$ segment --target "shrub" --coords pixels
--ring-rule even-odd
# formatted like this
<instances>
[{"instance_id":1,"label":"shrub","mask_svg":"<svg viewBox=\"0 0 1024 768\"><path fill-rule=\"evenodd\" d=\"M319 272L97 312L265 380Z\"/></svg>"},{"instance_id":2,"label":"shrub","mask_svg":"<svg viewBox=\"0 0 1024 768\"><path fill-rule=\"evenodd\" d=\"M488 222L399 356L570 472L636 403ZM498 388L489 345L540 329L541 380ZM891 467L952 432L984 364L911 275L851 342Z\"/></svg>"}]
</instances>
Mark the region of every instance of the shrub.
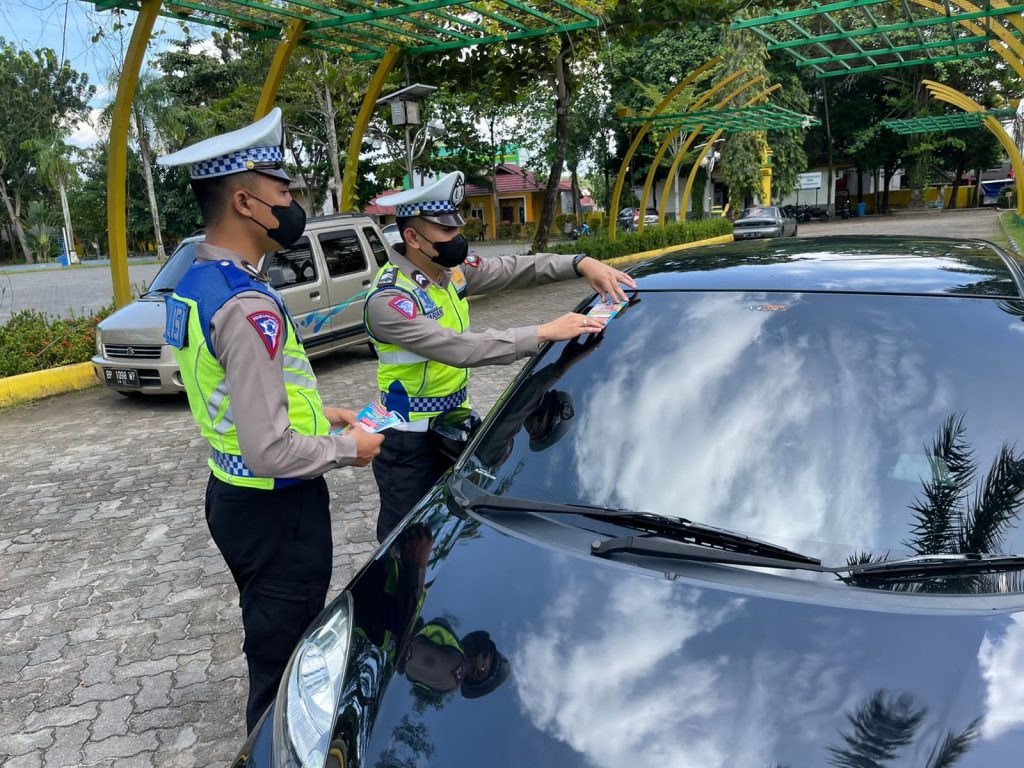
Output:
<instances>
[{"instance_id":1,"label":"shrub","mask_svg":"<svg viewBox=\"0 0 1024 768\"><path fill-rule=\"evenodd\" d=\"M516 229L517 225L507 221L500 221L497 227L497 231L496 235L497 239L502 240L512 239L517 230Z\"/></svg>"},{"instance_id":2,"label":"shrub","mask_svg":"<svg viewBox=\"0 0 1024 768\"><path fill-rule=\"evenodd\" d=\"M483 230L483 225L480 219L473 217L468 217L465 224L462 228L462 233L469 241L477 240L480 236Z\"/></svg>"},{"instance_id":3,"label":"shrub","mask_svg":"<svg viewBox=\"0 0 1024 768\"><path fill-rule=\"evenodd\" d=\"M575 217L570 213L563 213L555 217L554 224L555 233L559 235L567 234L575 224Z\"/></svg>"},{"instance_id":4,"label":"shrub","mask_svg":"<svg viewBox=\"0 0 1024 768\"><path fill-rule=\"evenodd\" d=\"M55 319L37 311L29 309L14 313L5 325L0 327L0 378L66 365L87 362L95 352L95 329L98 322L114 311L111 305L96 313Z\"/></svg>"},{"instance_id":5,"label":"shrub","mask_svg":"<svg viewBox=\"0 0 1024 768\"><path fill-rule=\"evenodd\" d=\"M722 217L704 220L673 223L662 226L647 227L641 232L620 232L615 241L609 240L605 233L591 235L569 243L550 246L548 251L558 253L570 253L585 252L592 257L603 260L729 234L732 232L732 222Z\"/></svg>"}]
</instances>

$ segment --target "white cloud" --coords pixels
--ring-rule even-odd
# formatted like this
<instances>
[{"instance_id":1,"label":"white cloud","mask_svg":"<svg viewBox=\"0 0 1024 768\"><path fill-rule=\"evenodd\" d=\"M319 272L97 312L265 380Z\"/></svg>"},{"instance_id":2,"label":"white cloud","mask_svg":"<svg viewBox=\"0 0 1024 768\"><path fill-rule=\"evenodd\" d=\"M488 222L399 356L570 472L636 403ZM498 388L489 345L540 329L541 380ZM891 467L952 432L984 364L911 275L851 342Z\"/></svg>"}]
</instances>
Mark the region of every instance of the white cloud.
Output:
<instances>
[{"instance_id":1,"label":"white cloud","mask_svg":"<svg viewBox=\"0 0 1024 768\"><path fill-rule=\"evenodd\" d=\"M87 119L78 123L65 142L80 149L90 148L106 135L106 130L101 128L100 121L102 110L92 108Z\"/></svg>"},{"instance_id":2,"label":"white cloud","mask_svg":"<svg viewBox=\"0 0 1024 768\"><path fill-rule=\"evenodd\" d=\"M984 739L995 739L1010 730L1024 726L1024 687L1020 682L1024 674L1024 614L1011 615L1009 624L1004 634L994 638L987 633L979 649L978 660L986 686L986 713L982 729Z\"/></svg>"}]
</instances>

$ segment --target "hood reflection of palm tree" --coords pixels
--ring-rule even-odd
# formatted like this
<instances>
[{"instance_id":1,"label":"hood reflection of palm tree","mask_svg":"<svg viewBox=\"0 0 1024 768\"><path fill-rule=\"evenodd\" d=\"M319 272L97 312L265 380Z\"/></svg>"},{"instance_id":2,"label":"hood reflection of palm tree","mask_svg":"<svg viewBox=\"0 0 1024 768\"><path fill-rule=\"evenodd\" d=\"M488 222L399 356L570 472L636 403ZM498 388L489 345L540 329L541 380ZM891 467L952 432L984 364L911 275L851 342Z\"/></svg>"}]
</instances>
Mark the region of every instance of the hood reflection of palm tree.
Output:
<instances>
[{"instance_id":1,"label":"hood reflection of palm tree","mask_svg":"<svg viewBox=\"0 0 1024 768\"><path fill-rule=\"evenodd\" d=\"M1012 445L1004 443L985 477L978 484L974 452L965 438L966 429L963 414L951 414L939 430L930 449L925 449L931 469L931 478L922 480L922 497L910 504L914 519L910 538L902 543L917 555L966 554L1002 554L1005 532L1014 525L1024 504L1024 462ZM990 592L1021 591L1024 581L1018 571L1010 574L984 574L916 582L882 583L878 587L900 591L923 591ZM881 562L889 556L861 553L848 558L848 564ZM864 582L863 577L852 581Z\"/></svg>"},{"instance_id":2,"label":"hood reflection of palm tree","mask_svg":"<svg viewBox=\"0 0 1024 768\"><path fill-rule=\"evenodd\" d=\"M850 732L840 731L841 745L828 747L830 765L840 768L885 768L897 760L902 750L912 744L927 715L927 707L918 707L913 697L907 693L893 695L879 689L866 698L851 712L845 713L850 725ZM974 719L963 731L948 731L938 739L930 751L927 762L920 768L952 768L967 752L980 734L981 717Z\"/></svg>"}]
</instances>

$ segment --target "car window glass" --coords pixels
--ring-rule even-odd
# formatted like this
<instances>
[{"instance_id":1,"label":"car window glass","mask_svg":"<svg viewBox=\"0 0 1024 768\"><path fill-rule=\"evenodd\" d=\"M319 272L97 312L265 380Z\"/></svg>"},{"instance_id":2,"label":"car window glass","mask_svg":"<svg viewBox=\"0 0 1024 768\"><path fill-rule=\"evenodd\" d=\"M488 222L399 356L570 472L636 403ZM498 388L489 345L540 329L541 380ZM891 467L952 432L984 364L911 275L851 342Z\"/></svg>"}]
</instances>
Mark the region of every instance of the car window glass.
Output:
<instances>
[{"instance_id":1,"label":"car window glass","mask_svg":"<svg viewBox=\"0 0 1024 768\"><path fill-rule=\"evenodd\" d=\"M334 277L365 271L367 267L366 259L357 235L352 228L319 234L319 239L329 274Z\"/></svg>"},{"instance_id":2,"label":"car window glass","mask_svg":"<svg viewBox=\"0 0 1024 768\"><path fill-rule=\"evenodd\" d=\"M756 208L749 208L744 210L742 216L744 218L762 217L773 218L775 217L775 208L759 207Z\"/></svg>"},{"instance_id":3,"label":"car window glass","mask_svg":"<svg viewBox=\"0 0 1024 768\"><path fill-rule=\"evenodd\" d=\"M375 230L371 227L364 227L363 232L369 244L375 260L378 266L382 266L388 262L388 256L386 248Z\"/></svg>"},{"instance_id":4,"label":"car window glass","mask_svg":"<svg viewBox=\"0 0 1024 768\"><path fill-rule=\"evenodd\" d=\"M271 285L275 288L287 288L293 286L317 281L317 269L308 238L302 237L291 248L268 254L266 258L267 262L265 270Z\"/></svg>"},{"instance_id":5,"label":"car window glass","mask_svg":"<svg viewBox=\"0 0 1024 768\"><path fill-rule=\"evenodd\" d=\"M168 292L173 290L194 261L196 256L196 241L189 241L181 244L168 259L149 286L149 292Z\"/></svg>"},{"instance_id":6,"label":"car window glass","mask_svg":"<svg viewBox=\"0 0 1024 768\"><path fill-rule=\"evenodd\" d=\"M951 422L961 426L958 452L973 468L977 480L967 484L956 509L971 510L975 493L1007 447L1011 466L1021 465L1024 429L1006 414L1012 397L1005 384L1024 375L1024 303L978 298L696 291L644 293L612 322L595 347L563 342L545 350L496 415L466 467L481 467L470 479L492 492L533 499L596 504L682 517L738 531L836 563L861 554L898 557L915 554L916 507L930 498L925 482L941 493L960 461L937 460L936 446ZM1024 552L1024 524L1001 526L997 550Z\"/></svg>"}]
</instances>

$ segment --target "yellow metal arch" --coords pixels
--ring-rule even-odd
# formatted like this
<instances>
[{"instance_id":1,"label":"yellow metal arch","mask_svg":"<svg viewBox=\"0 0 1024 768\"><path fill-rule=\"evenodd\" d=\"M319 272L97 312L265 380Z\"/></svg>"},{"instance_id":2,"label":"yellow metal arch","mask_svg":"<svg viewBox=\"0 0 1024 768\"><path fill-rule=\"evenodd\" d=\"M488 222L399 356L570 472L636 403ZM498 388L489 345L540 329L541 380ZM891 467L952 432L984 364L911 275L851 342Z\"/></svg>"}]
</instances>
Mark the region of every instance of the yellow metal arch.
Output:
<instances>
[{"instance_id":1,"label":"yellow metal arch","mask_svg":"<svg viewBox=\"0 0 1024 768\"><path fill-rule=\"evenodd\" d=\"M397 46L390 46L379 64L363 101L350 137L343 176L339 205L341 211L353 210L355 203L354 197L359 158L363 137L384 84L400 55L402 49Z\"/></svg>"},{"instance_id":2,"label":"yellow metal arch","mask_svg":"<svg viewBox=\"0 0 1024 768\"><path fill-rule=\"evenodd\" d=\"M629 164L641 142L648 132L651 126L650 122L645 122L637 132L625 155L616 178L613 190L610 209L608 213L609 223L609 239L614 240L616 236L616 214L618 210L622 189ZM672 89L652 112L650 116L654 117L661 113L676 96L685 88L723 61L721 57L714 57L703 65L690 73L676 86Z\"/></svg>"},{"instance_id":3,"label":"yellow metal arch","mask_svg":"<svg viewBox=\"0 0 1024 768\"><path fill-rule=\"evenodd\" d=\"M669 147L682 130L682 127L677 127L668 134L660 146L650 166L641 195L640 210L645 212L650 194L654 183L656 171ZM687 111L693 112L699 110L716 93L749 70L744 68L728 76L703 93L690 107ZM645 227L644 215L638 218L638 231L642 231ZM660 216L661 220L659 223L663 224L663 216Z\"/></svg>"},{"instance_id":4,"label":"yellow metal arch","mask_svg":"<svg viewBox=\"0 0 1024 768\"><path fill-rule=\"evenodd\" d=\"M1000 142L1008 154L1013 168L1016 193L1016 212L1018 217L1024 216L1024 161L1016 144L996 118L988 114L983 121L986 126ZM982 106L965 94L947 85L929 80L922 80L923 83L933 97L941 101L951 104L967 112L977 113L986 111Z\"/></svg>"},{"instance_id":5,"label":"yellow metal arch","mask_svg":"<svg viewBox=\"0 0 1024 768\"><path fill-rule=\"evenodd\" d=\"M680 165L703 126L698 126L692 133L687 142L677 155L669 172L670 178L676 174ZM692 170L680 202L680 209L676 217L680 220L684 219L695 175ZM743 107L751 106L759 100L780 89L781 84L774 84L744 102ZM663 192L661 202L661 223L664 223L664 218L668 203L668 187ZM728 95L716 108L723 108L728 105L729 101L745 89L744 87ZM711 147L720 133L711 138L706 146ZM698 167L706 152L699 158L695 167ZM765 79L762 77L750 83Z\"/></svg>"},{"instance_id":6,"label":"yellow metal arch","mask_svg":"<svg viewBox=\"0 0 1024 768\"><path fill-rule=\"evenodd\" d=\"M302 19L293 19L285 30L284 35L277 48L270 67L266 76L260 98L255 111L255 119L258 120L267 115L273 107L283 79L284 73L295 49L306 27L306 21Z\"/></svg>"},{"instance_id":7,"label":"yellow metal arch","mask_svg":"<svg viewBox=\"0 0 1024 768\"><path fill-rule=\"evenodd\" d=\"M121 71L113 108L108 148L107 203L108 236L115 307L120 308L132 301L127 262L127 233L126 194L128 137L132 103L149 39L161 6L161 0L142 0Z\"/></svg>"}]
</instances>

